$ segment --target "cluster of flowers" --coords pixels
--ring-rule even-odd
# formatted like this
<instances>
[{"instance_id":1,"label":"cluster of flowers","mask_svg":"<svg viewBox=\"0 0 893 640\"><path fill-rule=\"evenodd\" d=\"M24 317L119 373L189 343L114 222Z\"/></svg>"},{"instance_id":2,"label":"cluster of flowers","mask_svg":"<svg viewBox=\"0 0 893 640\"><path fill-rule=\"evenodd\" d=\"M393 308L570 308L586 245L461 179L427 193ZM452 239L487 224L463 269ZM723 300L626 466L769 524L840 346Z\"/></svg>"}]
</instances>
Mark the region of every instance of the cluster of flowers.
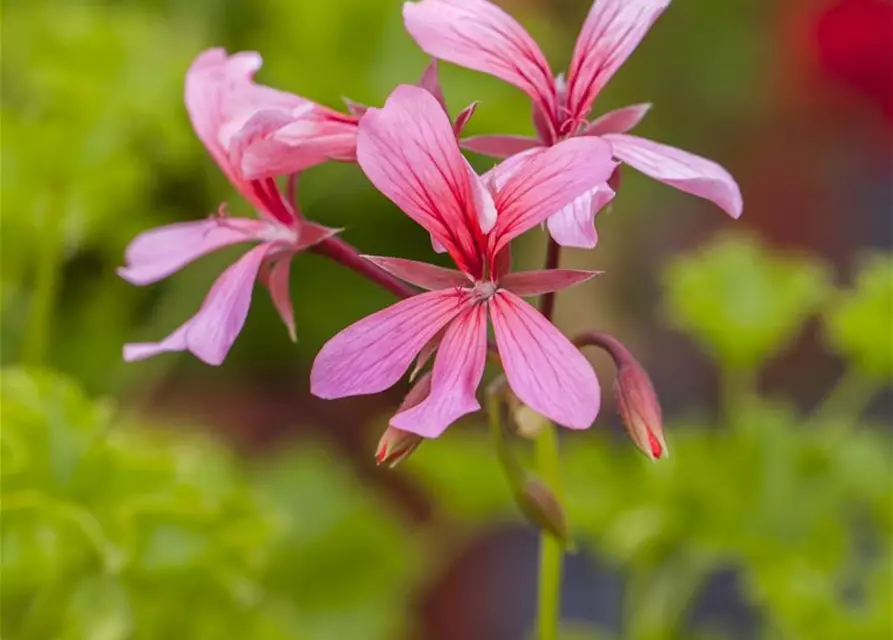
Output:
<instances>
[{"instance_id":1,"label":"cluster of flowers","mask_svg":"<svg viewBox=\"0 0 893 640\"><path fill-rule=\"evenodd\" d=\"M594 215L615 197L619 161L683 191L711 200L734 218L742 213L741 193L731 176L716 163L627 133L646 115L649 105L632 105L589 120L596 96L633 50L670 0L596 0L582 28L567 75L554 75L536 43L514 19L487 0L424 0L403 5L406 30L433 60L418 84L397 86L381 109L348 102L348 114L252 82L262 60L256 52L228 55L221 49L206 50L191 65L185 81L185 101L195 132L235 187L259 213L257 219L229 218L224 209L204 220L173 224L142 233L129 245L120 275L137 286L159 281L201 256L230 244L257 243L217 279L198 312L159 343L126 344L123 357L130 362L168 351L187 350L208 364L220 365L245 322L256 280L264 284L293 339L295 330L289 290L290 261L295 254L311 247L391 287L405 299L348 327L329 340L316 357L311 374L311 391L322 399L376 393L395 385L415 362L412 379L434 355L432 371L420 376L390 425L401 432L432 439L463 415L480 409L476 396L488 355L498 356L512 392L522 403L560 425L575 429L589 428L599 411L600 392L593 368L577 347L550 323L551 308L543 314L522 298L550 295L594 276L593 272L552 268L523 272L510 271L510 242L543 222L556 246L594 247ZM373 185L431 234L433 249L450 255L456 271L400 258L361 256L337 237L337 231L308 221L298 210L293 193L296 175L308 167L331 160L357 163ZM495 135L462 138L462 129L474 111L474 103L450 120L437 79L437 59L488 73L516 86L531 97L537 138ZM660 431L641 416L639 428L631 428L635 442L653 458L666 449ZM505 160L479 176L461 153L460 147ZM621 392L620 405L630 423L642 401ZM646 378L628 388L653 395ZM488 317L496 343L488 342ZM620 373L635 377L637 372L620 367Z\"/></svg>"}]
</instances>

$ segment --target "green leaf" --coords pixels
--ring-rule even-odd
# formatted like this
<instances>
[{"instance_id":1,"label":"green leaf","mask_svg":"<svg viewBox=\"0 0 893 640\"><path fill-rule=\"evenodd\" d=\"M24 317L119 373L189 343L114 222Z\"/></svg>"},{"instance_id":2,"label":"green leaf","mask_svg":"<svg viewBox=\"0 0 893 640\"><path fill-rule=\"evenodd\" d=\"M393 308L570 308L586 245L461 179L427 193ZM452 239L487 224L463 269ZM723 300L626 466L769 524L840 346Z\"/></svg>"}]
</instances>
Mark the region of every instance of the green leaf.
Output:
<instances>
[{"instance_id":1,"label":"green leaf","mask_svg":"<svg viewBox=\"0 0 893 640\"><path fill-rule=\"evenodd\" d=\"M841 291L827 308L823 316L827 338L833 349L845 357L864 375L881 381L893 379L893 312L893 255L874 255L866 260L856 279L855 285L851 290Z\"/></svg>"},{"instance_id":2,"label":"green leaf","mask_svg":"<svg viewBox=\"0 0 893 640\"><path fill-rule=\"evenodd\" d=\"M132 613L127 592L119 582L113 578L102 575L85 579L74 588L69 601L64 620L64 631L60 637L65 640L124 640L130 637L133 625Z\"/></svg>"},{"instance_id":3,"label":"green leaf","mask_svg":"<svg viewBox=\"0 0 893 640\"><path fill-rule=\"evenodd\" d=\"M718 239L699 253L679 258L670 265L666 273L666 302L671 321L679 328L687 332L727 369L751 371L755 369L785 345L795 334L805 319L816 310L826 296L829 276L825 265L809 257L773 252L760 245L755 239L743 236L726 236Z\"/></svg>"}]
</instances>

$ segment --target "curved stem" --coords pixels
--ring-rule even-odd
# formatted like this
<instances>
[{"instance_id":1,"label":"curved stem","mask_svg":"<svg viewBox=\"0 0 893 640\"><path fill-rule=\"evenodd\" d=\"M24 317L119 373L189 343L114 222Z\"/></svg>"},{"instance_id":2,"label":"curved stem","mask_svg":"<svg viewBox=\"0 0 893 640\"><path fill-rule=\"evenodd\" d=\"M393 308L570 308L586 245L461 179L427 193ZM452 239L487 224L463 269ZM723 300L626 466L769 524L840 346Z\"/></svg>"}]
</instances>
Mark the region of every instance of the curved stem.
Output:
<instances>
[{"instance_id":1,"label":"curved stem","mask_svg":"<svg viewBox=\"0 0 893 640\"><path fill-rule=\"evenodd\" d=\"M313 246L310 250L318 254L329 258L341 264L372 281L400 298L407 298L415 295L420 292L411 285L395 277L369 261L362 258L356 249L338 236L332 236Z\"/></svg>"},{"instance_id":2,"label":"curved stem","mask_svg":"<svg viewBox=\"0 0 893 640\"><path fill-rule=\"evenodd\" d=\"M624 361L626 359L633 359L632 355L629 351L622 343L612 336L601 332L591 331L578 334L572 341L574 345L579 347L586 346L595 346L600 348L607 352L615 363Z\"/></svg>"},{"instance_id":3,"label":"curved stem","mask_svg":"<svg viewBox=\"0 0 893 640\"><path fill-rule=\"evenodd\" d=\"M523 467L512 453L506 440L502 424L502 417L501 406L498 389L504 382L500 377L490 385L487 391L487 412L490 429L496 449L498 459L508 480L516 500L523 490L525 475Z\"/></svg>"},{"instance_id":4,"label":"curved stem","mask_svg":"<svg viewBox=\"0 0 893 640\"><path fill-rule=\"evenodd\" d=\"M555 269L559 266L561 246L555 240L550 238L548 244L544 269ZM543 316L551 320L554 312L555 300L555 292L544 293L540 299L539 309Z\"/></svg>"},{"instance_id":5,"label":"curved stem","mask_svg":"<svg viewBox=\"0 0 893 640\"><path fill-rule=\"evenodd\" d=\"M545 531L540 532L538 597L537 640L555 640L558 636L560 617L560 604L563 554L562 541ZM536 467L539 475L560 502L562 498L560 482L560 460L555 425L548 424L541 430L535 441L535 453Z\"/></svg>"}]
</instances>

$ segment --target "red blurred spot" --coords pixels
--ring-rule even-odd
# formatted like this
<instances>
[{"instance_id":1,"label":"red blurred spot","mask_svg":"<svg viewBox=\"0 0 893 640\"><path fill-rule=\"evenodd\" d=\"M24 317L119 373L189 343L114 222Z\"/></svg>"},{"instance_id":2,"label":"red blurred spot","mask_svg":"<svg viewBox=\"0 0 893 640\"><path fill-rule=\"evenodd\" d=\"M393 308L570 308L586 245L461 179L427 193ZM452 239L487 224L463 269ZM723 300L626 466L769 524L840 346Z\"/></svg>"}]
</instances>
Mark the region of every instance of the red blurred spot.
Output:
<instances>
[{"instance_id":1,"label":"red blurred spot","mask_svg":"<svg viewBox=\"0 0 893 640\"><path fill-rule=\"evenodd\" d=\"M652 433L648 432L648 438L649 444L652 456L656 459L660 458L662 454L662 448L659 441L655 437Z\"/></svg>"},{"instance_id":2,"label":"red blurred spot","mask_svg":"<svg viewBox=\"0 0 893 640\"><path fill-rule=\"evenodd\" d=\"M878 104L887 116L893 118L893 3L888 0L840 0L818 15L813 30L816 57L826 75L848 86Z\"/></svg>"},{"instance_id":3,"label":"red blurred spot","mask_svg":"<svg viewBox=\"0 0 893 640\"><path fill-rule=\"evenodd\" d=\"M380 464L384 461L387 455L387 445L382 444L379 448L376 454L376 461Z\"/></svg>"}]
</instances>

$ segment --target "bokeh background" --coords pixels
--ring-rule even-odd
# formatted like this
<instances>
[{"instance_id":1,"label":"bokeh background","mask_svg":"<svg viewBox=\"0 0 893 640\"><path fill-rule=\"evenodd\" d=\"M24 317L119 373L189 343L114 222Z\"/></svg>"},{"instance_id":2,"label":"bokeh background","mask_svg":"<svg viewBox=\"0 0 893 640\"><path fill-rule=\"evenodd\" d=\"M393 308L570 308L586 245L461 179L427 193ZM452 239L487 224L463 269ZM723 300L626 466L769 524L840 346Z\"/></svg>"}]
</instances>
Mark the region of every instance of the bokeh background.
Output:
<instances>
[{"instance_id":1,"label":"bokeh background","mask_svg":"<svg viewBox=\"0 0 893 640\"><path fill-rule=\"evenodd\" d=\"M402 28L399 1L191 0L5 0L2 13L2 600L0 633L8 640L59 638L106 640L170 638L513 640L528 638L535 613L536 536L516 510L479 416L465 420L392 472L374 466L374 446L405 387L377 396L325 403L308 396L307 372L318 347L342 327L392 301L391 295L315 255L300 255L291 273L300 342L292 344L262 291L224 367L211 368L182 353L124 365L122 343L163 337L197 309L209 285L236 253L222 251L149 288L135 288L115 276L125 246L138 232L163 223L202 218L226 200L235 214L248 214L189 127L182 101L183 74L194 55L212 45L264 54L259 80L338 108L342 96L376 106L398 82L415 82L427 61ZM562 639L880 639L893 637L893 444L891 440L893 152L893 2L876 0L676 0L598 100L596 111L648 100L656 105L637 133L718 160L739 180L744 194L745 216L734 223L713 206L625 170L619 198L598 219L600 243L594 251L566 251L565 264L606 270L606 274L559 297L557 323L570 334L587 328L609 331L627 344L652 374L664 407L671 458L652 465L627 440L615 411L610 360L591 353L603 384L603 411L591 430L562 437L566 507L578 550L566 558ZM300 183L305 215L338 228L366 253L432 259L428 237L368 184L356 166L331 164L309 170ZM441 77L451 110L482 101L468 131L530 133L529 106L522 93L492 78L442 64ZM587 0L499 0L540 42L555 70L566 67ZM527 269L541 263L545 237L534 230L519 243L518 262Z\"/></svg>"}]
</instances>

